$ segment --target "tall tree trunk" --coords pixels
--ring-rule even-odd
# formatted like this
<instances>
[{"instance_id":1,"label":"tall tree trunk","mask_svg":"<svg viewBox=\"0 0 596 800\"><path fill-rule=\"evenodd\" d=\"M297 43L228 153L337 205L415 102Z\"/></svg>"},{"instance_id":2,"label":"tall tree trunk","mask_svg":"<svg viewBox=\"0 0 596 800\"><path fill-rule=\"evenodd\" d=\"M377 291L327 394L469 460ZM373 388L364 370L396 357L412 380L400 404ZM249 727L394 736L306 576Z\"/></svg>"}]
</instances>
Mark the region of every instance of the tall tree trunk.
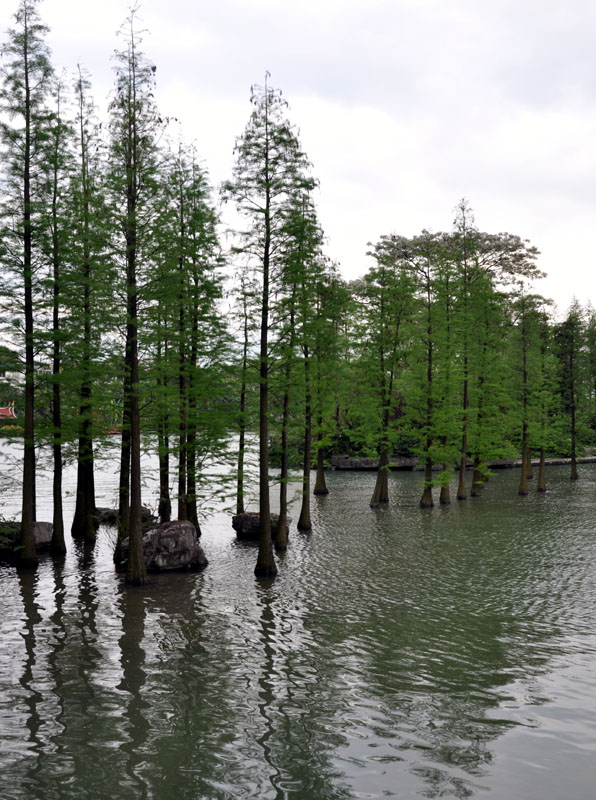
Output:
<instances>
[{"instance_id":1,"label":"tall tree trunk","mask_svg":"<svg viewBox=\"0 0 596 800\"><path fill-rule=\"evenodd\" d=\"M518 494L524 496L528 494L529 490L527 480L527 475L528 471L527 466L527 457L528 453L527 442L527 421L524 416L522 427L522 459L520 480Z\"/></svg>"},{"instance_id":2,"label":"tall tree trunk","mask_svg":"<svg viewBox=\"0 0 596 800\"><path fill-rule=\"evenodd\" d=\"M533 474L532 455L530 445L528 441L526 444L525 465L526 463L526 476L528 480L533 479Z\"/></svg>"},{"instance_id":3,"label":"tall tree trunk","mask_svg":"<svg viewBox=\"0 0 596 800\"><path fill-rule=\"evenodd\" d=\"M92 326L91 289L90 202L87 143L85 138L84 117L84 102L82 84L79 99L79 114L80 118L79 139L81 154L81 171L80 175L83 196L82 200L83 248L82 280L83 286L83 350L81 360L82 377L79 395L79 433L76 494L76 503L71 532L74 537L81 537L90 542L94 542L96 535L96 520L92 423L92 398L91 353Z\"/></svg>"},{"instance_id":4,"label":"tall tree trunk","mask_svg":"<svg viewBox=\"0 0 596 800\"><path fill-rule=\"evenodd\" d=\"M433 332L432 319L431 292L430 277L428 277L426 291L427 297L427 372L426 389L427 393L426 426L427 430L426 441L425 478L423 493L419 504L421 508L430 508L434 506L432 491L432 463L431 450L433 443L433 343L432 336Z\"/></svg>"},{"instance_id":5,"label":"tall tree trunk","mask_svg":"<svg viewBox=\"0 0 596 800\"><path fill-rule=\"evenodd\" d=\"M374 490L370 502L370 507L374 508L389 502L388 487L389 458L388 451L388 446L384 445L380 450L379 457L376 481Z\"/></svg>"},{"instance_id":6,"label":"tall tree trunk","mask_svg":"<svg viewBox=\"0 0 596 800\"><path fill-rule=\"evenodd\" d=\"M573 368L573 354L571 357L571 379L572 383L571 394L571 464L570 479L573 481L578 480L579 475L578 475L576 451L576 410L575 387L574 383L575 379Z\"/></svg>"},{"instance_id":7,"label":"tall tree trunk","mask_svg":"<svg viewBox=\"0 0 596 800\"><path fill-rule=\"evenodd\" d=\"M529 490L527 480L529 471L527 462L530 453L528 439L528 374L527 351L527 338L526 317L525 300L522 295L522 326L521 330L522 334L522 439L521 444L522 456L521 473L518 494L524 496L528 494Z\"/></svg>"},{"instance_id":8,"label":"tall tree trunk","mask_svg":"<svg viewBox=\"0 0 596 800\"><path fill-rule=\"evenodd\" d=\"M186 505L187 513L187 520L191 522L195 528L198 536L202 535L198 518L197 498L196 459L197 444L196 429L196 424L192 418L193 414L191 401L189 411L189 418L187 442L187 461L186 465L187 481L187 501Z\"/></svg>"},{"instance_id":9,"label":"tall tree trunk","mask_svg":"<svg viewBox=\"0 0 596 800\"><path fill-rule=\"evenodd\" d=\"M187 382L188 399L187 440L187 462L186 466L187 478L187 518L194 526L199 537L201 533L198 517L197 500L197 410L196 379L198 367L198 338L199 316L197 290L198 292L196 265L193 265L194 283L194 289L192 307L191 334L191 342L189 368Z\"/></svg>"},{"instance_id":10,"label":"tall tree trunk","mask_svg":"<svg viewBox=\"0 0 596 800\"><path fill-rule=\"evenodd\" d=\"M540 455L540 459L537 489L538 492L546 492L545 460L545 450L544 446L541 446Z\"/></svg>"},{"instance_id":11,"label":"tall tree trunk","mask_svg":"<svg viewBox=\"0 0 596 800\"><path fill-rule=\"evenodd\" d=\"M244 341L243 346L240 399L239 412L239 439L238 448L237 471L236 514L243 514L245 510L244 499L244 469L245 447L246 415L246 395L247 373L248 351L248 316L246 304L246 298L243 293Z\"/></svg>"},{"instance_id":12,"label":"tall tree trunk","mask_svg":"<svg viewBox=\"0 0 596 800\"><path fill-rule=\"evenodd\" d=\"M128 287L129 309L128 337L131 343L130 398L130 509L128 535L129 545L126 579L127 583L140 586L146 582L146 571L143 557L141 497L141 458L139 392L137 310L136 267L136 236L129 248L129 264Z\"/></svg>"},{"instance_id":13,"label":"tall tree trunk","mask_svg":"<svg viewBox=\"0 0 596 800\"><path fill-rule=\"evenodd\" d=\"M328 495L329 491L326 484L324 466L324 455L322 446L323 434L322 398L321 385L320 352L317 359L317 388L316 392L318 412L317 419L317 460L315 485L313 495ZM317 348L320 350L320 344Z\"/></svg>"},{"instance_id":14,"label":"tall tree trunk","mask_svg":"<svg viewBox=\"0 0 596 800\"><path fill-rule=\"evenodd\" d=\"M312 528L310 509L310 484L311 462L312 420L312 401L310 379L310 363L308 347L304 346L304 355L305 393L304 447L303 456L302 505L297 526L299 530L306 531Z\"/></svg>"},{"instance_id":15,"label":"tall tree trunk","mask_svg":"<svg viewBox=\"0 0 596 800\"><path fill-rule=\"evenodd\" d=\"M450 494L450 488L448 479L449 471L449 464L443 464L442 469L443 474L446 476L441 486L440 492L440 496L439 500L441 505L447 505L451 503Z\"/></svg>"},{"instance_id":16,"label":"tall tree trunk","mask_svg":"<svg viewBox=\"0 0 596 800\"><path fill-rule=\"evenodd\" d=\"M61 389L60 383L61 363L60 297L61 289L61 265L58 228L58 152L60 141L59 126L55 133L55 139L52 202L53 307L52 311L53 349L52 374L53 378L52 391L53 455L53 527L51 545L51 553L56 556L63 556L66 551L64 531L62 493L62 481L63 469L62 446Z\"/></svg>"},{"instance_id":17,"label":"tall tree trunk","mask_svg":"<svg viewBox=\"0 0 596 800\"><path fill-rule=\"evenodd\" d=\"M467 463L468 433L469 384L468 386L468 360L467 355L464 358L464 381L463 388L462 429L461 450L457 500L467 500L467 495L466 475Z\"/></svg>"},{"instance_id":18,"label":"tall tree trunk","mask_svg":"<svg viewBox=\"0 0 596 800\"><path fill-rule=\"evenodd\" d=\"M290 404L289 389L291 367L290 360L287 361L285 378L286 380L284 392L282 417L281 448L280 491L279 499L280 509L276 536L275 541L275 549L282 551L287 549L287 534L286 530L287 520L287 492L289 475L288 464L288 445L289 411Z\"/></svg>"},{"instance_id":19,"label":"tall tree trunk","mask_svg":"<svg viewBox=\"0 0 596 800\"><path fill-rule=\"evenodd\" d=\"M432 508L434 505L432 493L432 485L433 481L432 474L432 458L427 457L425 464L425 478L423 494L419 504L421 508Z\"/></svg>"},{"instance_id":20,"label":"tall tree trunk","mask_svg":"<svg viewBox=\"0 0 596 800\"><path fill-rule=\"evenodd\" d=\"M265 211L265 236L263 254L263 276L261 310L259 369L260 384L259 391L259 547L255 575L261 578L277 576L277 570L274 557L271 533L271 521L269 487L269 442L268 397L269 365L268 338L269 312L269 298L271 230L270 210L271 206L271 195L269 156L269 144L265 148L265 176L266 188ZM266 138L268 139L268 120L266 116Z\"/></svg>"},{"instance_id":21,"label":"tall tree trunk","mask_svg":"<svg viewBox=\"0 0 596 800\"><path fill-rule=\"evenodd\" d=\"M187 511L187 400L184 357L181 354L179 381L179 443L178 466L178 505L177 518L180 520L187 520L188 516Z\"/></svg>"},{"instance_id":22,"label":"tall tree trunk","mask_svg":"<svg viewBox=\"0 0 596 800\"><path fill-rule=\"evenodd\" d=\"M167 432L167 419L162 418L159 423L158 436L159 468L159 482L160 486L159 495L158 513L161 524L171 520L171 502L169 490L169 438Z\"/></svg>"},{"instance_id":23,"label":"tall tree trunk","mask_svg":"<svg viewBox=\"0 0 596 800\"><path fill-rule=\"evenodd\" d=\"M74 537L81 537L90 542L95 541L96 534L95 519L94 462L93 455L93 443L91 430L92 422L91 417L92 413L90 375L85 376L80 391L80 408L79 412L80 428L78 448L77 473L76 503L71 532ZM86 359L88 354L83 356L84 362L83 368L86 374L90 364Z\"/></svg>"},{"instance_id":24,"label":"tall tree trunk","mask_svg":"<svg viewBox=\"0 0 596 800\"><path fill-rule=\"evenodd\" d=\"M130 507L130 470L131 448L131 424L130 401L131 391L130 387L131 377L131 345L129 339L129 332L127 327L123 381L123 400L119 484L118 527L118 532L114 555L114 561L116 565L120 565L122 560L121 555L121 545L124 539L128 537L129 533Z\"/></svg>"},{"instance_id":25,"label":"tall tree trunk","mask_svg":"<svg viewBox=\"0 0 596 800\"><path fill-rule=\"evenodd\" d=\"M325 495L330 494L326 484L324 464L324 456L323 449L321 444L322 440L322 419L320 416L318 420L317 443L317 461L315 487L313 493L315 495Z\"/></svg>"},{"instance_id":26,"label":"tall tree trunk","mask_svg":"<svg viewBox=\"0 0 596 800\"><path fill-rule=\"evenodd\" d=\"M34 380L33 277L32 260L31 189L30 169L31 165L31 105L29 80L28 52L25 48L24 74L25 78L25 138L23 188L23 265L24 287L25 351L25 391L24 436L21 527L20 545L17 558L20 567L35 567L38 562L34 533L34 523L36 519L35 491Z\"/></svg>"},{"instance_id":27,"label":"tall tree trunk","mask_svg":"<svg viewBox=\"0 0 596 800\"><path fill-rule=\"evenodd\" d=\"M168 425L169 418L165 396L167 388L167 375L162 376L158 374L157 381L157 388L160 404L158 427L159 490L158 515L161 523L169 522L171 518L171 503L169 486L170 470ZM162 356L162 344L160 335L157 358L160 363Z\"/></svg>"}]
</instances>

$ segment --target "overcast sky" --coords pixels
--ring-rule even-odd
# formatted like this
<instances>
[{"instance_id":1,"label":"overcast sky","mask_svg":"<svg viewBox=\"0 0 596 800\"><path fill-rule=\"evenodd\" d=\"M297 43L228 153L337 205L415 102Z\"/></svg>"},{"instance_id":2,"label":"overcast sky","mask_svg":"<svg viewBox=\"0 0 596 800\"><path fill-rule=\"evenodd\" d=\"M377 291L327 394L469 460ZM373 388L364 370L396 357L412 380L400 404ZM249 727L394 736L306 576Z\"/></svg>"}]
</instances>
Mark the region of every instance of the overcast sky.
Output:
<instances>
[{"instance_id":1,"label":"overcast sky","mask_svg":"<svg viewBox=\"0 0 596 800\"><path fill-rule=\"evenodd\" d=\"M573 298L596 305L596 260L592 238L596 215L596 2L590 0L375 0L143 0L138 14L147 30L143 51L157 65L158 103L162 114L178 117L185 139L194 141L209 170L214 187L231 175L234 140L242 132L250 112L250 84L261 83L267 69L273 86L282 89L319 183L317 203L330 257L338 260L347 279L367 271L367 244L390 232L413 236L423 229L450 230L457 200L465 196L473 208L478 228L491 232L508 231L530 240L541 252L539 265L549 276L536 287L564 311ZM121 40L115 34L129 12L127 0L42 0L39 12L51 29L49 40L56 68L74 69L79 61L91 73L95 101L103 111L113 80L111 55ZM10 24L18 0L1 0L0 24L4 32Z\"/></svg>"}]
</instances>

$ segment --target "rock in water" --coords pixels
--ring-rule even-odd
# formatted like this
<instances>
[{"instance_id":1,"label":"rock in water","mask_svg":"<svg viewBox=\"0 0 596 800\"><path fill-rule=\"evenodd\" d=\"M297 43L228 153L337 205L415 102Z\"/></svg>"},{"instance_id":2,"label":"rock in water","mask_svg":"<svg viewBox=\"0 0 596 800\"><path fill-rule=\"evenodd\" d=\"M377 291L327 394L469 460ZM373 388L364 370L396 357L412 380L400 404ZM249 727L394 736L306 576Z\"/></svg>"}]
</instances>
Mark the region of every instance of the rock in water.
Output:
<instances>
[{"instance_id":1,"label":"rock in water","mask_svg":"<svg viewBox=\"0 0 596 800\"><path fill-rule=\"evenodd\" d=\"M232 526L236 532L238 539L250 541L259 541L259 530L260 518L258 512L247 512L233 516ZM278 514L271 514L271 532L272 538L276 537L279 518ZM292 520L288 516L286 524L286 534L289 534L289 525Z\"/></svg>"},{"instance_id":2,"label":"rock in water","mask_svg":"<svg viewBox=\"0 0 596 800\"><path fill-rule=\"evenodd\" d=\"M53 532L53 524L49 522L36 521L34 524L34 534L36 546L37 549L45 549L49 548L52 540Z\"/></svg>"},{"instance_id":3,"label":"rock in water","mask_svg":"<svg viewBox=\"0 0 596 800\"><path fill-rule=\"evenodd\" d=\"M143 533L143 555L146 568L148 572L180 570L200 570L206 567L208 562L202 549L198 543L197 533L193 524L187 521L174 520L151 528ZM128 538L122 542L122 556L125 561L128 557Z\"/></svg>"},{"instance_id":4,"label":"rock in water","mask_svg":"<svg viewBox=\"0 0 596 800\"><path fill-rule=\"evenodd\" d=\"M0 555L9 560L14 556L14 549L19 543L21 532L21 523L16 521L2 521L0 524ZM33 523L33 528L36 550L40 552L48 550L51 544L53 532L53 523L38 521Z\"/></svg>"}]
</instances>

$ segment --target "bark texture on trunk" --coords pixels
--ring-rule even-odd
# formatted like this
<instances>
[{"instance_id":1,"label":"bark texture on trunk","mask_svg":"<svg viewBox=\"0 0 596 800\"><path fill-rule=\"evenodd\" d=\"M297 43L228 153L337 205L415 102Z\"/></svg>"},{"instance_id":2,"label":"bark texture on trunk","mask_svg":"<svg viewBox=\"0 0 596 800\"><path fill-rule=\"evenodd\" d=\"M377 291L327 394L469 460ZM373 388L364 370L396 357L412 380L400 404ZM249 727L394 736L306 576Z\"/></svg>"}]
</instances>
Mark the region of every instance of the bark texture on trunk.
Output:
<instances>
[{"instance_id":1,"label":"bark texture on trunk","mask_svg":"<svg viewBox=\"0 0 596 800\"><path fill-rule=\"evenodd\" d=\"M310 484L311 462L312 418L312 403L310 379L310 365L308 349L304 348L305 399L304 437L303 460L302 502L301 509L297 526L299 530L304 531L311 530L312 526L310 508Z\"/></svg>"},{"instance_id":2,"label":"bark texture on trunk","mask_svg":"<svg viewBox=\"0 0 596 800\"><path fill-rule=\"evenodd\" d=\"M277 575L271 535L271 519L269 489L269 431L268 408L269 354L268 347L270 260L271 236L271 222L270 218L271 196L269 157L269 146L265 150L265 162L266 190L264 219L265 233L262 264L263 270L260 335L259 370L260 385L259 390L259 547L255 572L257 578L271 578Z\"/></svg>"},{"instance_id":3,"label":"bark texture on trunk","mask_svg":"<svg viewBox=\"0 0 596 800\"><path fill-rule=\"evenodd\" d=\"M540 453L540 460L538 477L537 490L539 492L546 492L547 489L546 484L545 461L545 449L542 445Z\"/></svg>"},{"instance_id":4,"label":"bark texture on trunk","mask_svg":"<svg viewBox=\"0 0 596 800\"><path fill-rule=\"evenodd\" d=\"M25 342L25 398L21 531L17 561L20 567L34 567L38 564L33 526L36 519L35 496L34 385L34 355L32 239L31 214L31 152L32 130L31 93L29 83L28 52L25 50L25 67L24 71L25 83L25 98L24 118L25 126L23 190L23 263Z\"/></svg>"},{"instance_id":5,"label":"bark texture on trunk","mask_svg":"<svg viewBox=\"0 0 596 800\"><path fill-rule=\"evenodd\" d=\"M434 506L432 491L432 460L427 457L425 465L425 482L422 497L419 504L421 508L430 508Z\"/></svg>"},{"instance_id":6,"label":"bark texture on trunk","mask_svg":"<svg viewBox=\"0 0 596 800\"><path fill-rule=\"evenodd\" d=\"M446 480L442 483L440 491L440 496L439 500L441 505L447 505L451 503L450 492L450 488L448 480ZM443 464L442 470L445 475L448 475L449 465Z\"/></svg>"},{"instance_id":7,"label":"bark texture on trunk","mask_svg":"<svg viewBox=\"0 0 596 800\"><path fill-rule=\"evenodd\" d=\"M370 502L370 507L374 508L389 502L388 486L389 458L386 446L380 453L375 487Z\"/></svg>"},{"instance_id":8,"label":"bark texture on trunk","mask_svg":"<svg viewBox=\"0 0 596 800\"><path fill-rule=\"evenodd\" d=\"M315 495L325 495L330 494L326 484L324 465L324 456L322 448L319 443L317 451L317 462L315 486L313 493Z\"/></svg>"}]
</instances>

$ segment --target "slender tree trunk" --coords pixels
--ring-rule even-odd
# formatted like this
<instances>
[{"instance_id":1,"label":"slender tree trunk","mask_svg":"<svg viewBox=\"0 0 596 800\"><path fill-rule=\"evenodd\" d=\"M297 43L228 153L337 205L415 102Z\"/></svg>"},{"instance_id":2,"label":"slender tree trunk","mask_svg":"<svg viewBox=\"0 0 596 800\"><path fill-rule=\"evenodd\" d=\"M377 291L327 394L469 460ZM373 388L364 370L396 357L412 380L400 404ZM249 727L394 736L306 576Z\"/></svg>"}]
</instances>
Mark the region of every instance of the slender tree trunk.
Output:
<instances>
[{"instance_id":1,"label":"slender tree trunk","mask_svg":"<svg viewBox=\"0 0 596 800\"><path fill-rule=\"evenodd\" d=\"M81 537L90 542L94 542L96 535L96 519L92 423L91 338L92 340L91 278L90 223L90 199L88 169L88 156L83 117L84 111L82 88L79 97L79 111L80 121L79 140L81 152L81 170L80 175L83 195L82 202L83 248L82 280L83 286L83 348L81 360L82 378L79 393L79 434L77 472L76 503L71 532L74 537Z\"/></svg>"},{"instance_id":2,"label":"slender tree trunk","mask_svg":"<svg viewBox=\"0 0 596 800\"><path fill-rule=\"evenodd\" d=\"M428 276L427 281L427 383L426 389L427 393L426 426L427 430L426 443L425 478L423 493L419 504L421 508L430 508L434 506L432 491L432 463L431 450L433 443L433 345L432 334L433 334L430 278Z\"/></svg>"},{"instance_id":3,"label":"slender tree trunk","mask_svg":"<svg viewBox=\"0 0 596 800\"><path fill-rule=\"evenodd\" d=\"M185 268L183 255L179 257L179 318L178 322L179 344L179 446L178 469L178 509L177 516L179 520L188 520L187 455L188 392L187 377L187 360L185 342L186 338L185 321L185 294L184 290ZM181 198L180 203L180 248L184 247L184 209Z\"/></svg>"},{"instance_id":4,"label":"slender tree trunk","mask_svg":"<svg viewBox=\"0 0 596 800\"><path fill-rule=\"evenodd\" d=\"M93 442L91 429L92 423L91 387L89 353L85 349L83 360L84 379L80 391L80 407L79 412L80 428L78 448L77 473L76 503L71 532L74 538L81 537L90 542L94 542L96 537L95 516L96 512L95 505L94 476Z\"/></svg>"},{"instance_id":5,"label":"slender tree trunk","mask_svg":"<svg viewBox=\"0 0 596 800\"><path fill-rule=\"evenodd\" d=\"M244 499L244 469L245 447L246 415L246 396L247 374L248 350L248 316L246 304L246 298L243 294L244 337L242 363L240 400L239 411L239 439L238 448L237 471L236 514L243 514L245 510Z\"/></svg>"},{"instance_id":6,"label":"slender tree trunk","mask_svg":"<svg viewBox=\"0 0 596 800\"><path fill-rule=\"evenodd\" d=\"M529 442L526 443L525 464L526 472L526 476L528 480L533 480L532 454Z\"/></svg>"},{"instance_id":7,"label":"slender tree trunk","mask_svg":"<svg viewBox=\"0 0 596 800\"><path fill-rule=\"evenodd\" d=\"M528 494L529 490L527 480L527 455L528 451L527 444L527 421L524 416L522 431L522 461L520 479L518 494L524 496Z\"/></svg>"},{"instance_id":8,"label":"slender tree trunk","mask_svg":"<svg viewBox=\"0 0 596 800\"><path fill-rule=\"evenodd\" d=\"M468 361L467 356L464 359L464 374L463 397L462 432L460 465L457 498L459 500L467 500L467 495L466 475L467 463L468 433L468 419L469 397L468 374Z\"/></svg>"},{"instance_id":9,"label":"slender tree trunk","mask_svg":"<svg viewBox=\"0 0 596 800\"><path fill-rule=\"evenodd\" d=\"M537 490L539 492L546 492L545 460L545 450L544 446L541 446L540 455L540 459L538 479Z\"/></svg>"},{"instance_id":10,"label":"slender tree trunk","mask_svg":"<svg viewBox=\"0 0 596 800\"><path fill-rule=\"evenodd\" d=\"M322 419L320 416L318 420L317 445L317 461L315 485L313 495L325 495L330 494L326 484L324 464L324 456L323 449L321 445L322 437Z\"/></svg>"},{"instance_id":11,"label":"slender tree trunk","mask_svg":"<svg viewBox=\"0 0 596 800\"><path fill-rule=\"evenodd\" d=\"M432 508L434 505L432 493L432 484L433 480L432 475L432 459L428 456L425 463L425 480L423 494L419 504L421 508Z\"/></svg>"},{"instance_id":12,"label":"slender tree trunk","mask_svg":"<svg viewBox=\"0 0 596 800\"><path fill-rule=\"evenodd\" d=\"M129 388L130 438L130 498L128 532L129 543L126 578L127 583L133 585L143 585L146 581L146 570L143 557L141 495L141 442L139 396L138 331L137 247L138 224L137 217L138 145L135 70L137 62L132 62L133 78L131 82L131 113L129 117L127 175L126 259L127 265L127 342L130 346L130 381Z\"/></svg>"},{"instance_id":13,"label":"slender tree trunk","mask_svg":"<svg viewBox=\"0 0 596 800\"><path fill-rule=\"evenodd\" d=\"M169 489L169 438L167 434L167 419L163 417L159 422L158 437L159 467L159 478L160 488L158 510L160 523L170 522L171 518L171 503Z\"/></svg>"},{"instance_id":14,"label":"slender tree trunk","mask_svg":"<svg viewBox=\"0 0 596 800\"><path fill-rule=\"evenodd\" d=\"M61 416L60 389L56 377L58 373L54 371L55 380L53 388L53 426L54 430L53 453L54 468L53 475L53 528L51 546L52 555L59 556L66 554L64 530L62 498L62 439ZM56 356L56 349L54 355L54 370L59 369L60 358Z\"/></svg>"},{"instance_id":15,"label":"slender tree trunk","mask_svg":"<svg viewBox=\"0 0 596 800\"><path fill-rule=\"evenodd\" d=\"M127 395L124 400L124 405L122 419L121 452L120 456L119 487L118 526L123 538L128 537L128 527L130 503L130 460L131 440L130 417L130 397L129 378L125 376L125 391ZM125 372L129 373L129 367L127 363Z\"/></svg>"},{"instance_id":16,"label":"slender tree trunk","mask_svg":"<svg viewBox=\"0 0 596 800\"><path fill-rule=\"evenodd\" d=\"M196 435L196 424L193 419L192 399L189 408L189 418L187 442L187 462L186 466L187 480L187 520L191 522L195 528L198 536L202 535L198 519L197 498L196 463L197 438Z\"/></svg>"},{"instance_id":17,"label":"slender tree trunk","mask_svg":"<svg viewBox=\"0 0 596 800\"><path fill-rule=\"evenodd\" d=\"M261 310L259 375L260 379L259 396L259 550L254 574L259 578L274 577L277 573L272 544L269 487L269 460L268 391L269 369L268 335L269 315L269 280L271 236L271 224L270 215L271 203L270 194L271 190L270 183L269 148L268 143L265 148L265 176L266 188L265 211L265 236L263 254L263 277ZM266 117L266 139L268 140L268 122Z\"/></svg>"},{"instance_id":18,"label":"slender tree trunk","mask_svg":"<svg viewBox=\"0 0 596 800\"><path fill-rule=\"evenodd\" d=\"M451 357L451 308L449 275L445 280L445 296L446 300L445 305L446 333L446 352L444 376L444 404L450 403L451 387L450 377ZM441 484L439 501L441 505L448 505L451 503L449 479L450 471L450 465L444 462L442 466L443 479ZM449 436L444 434L441 438L442 447L446 453L449 442Z\"/></svg>"},{"instance_id":19,"label":"slender tree trunk","mask_svg":"<svg viewBox=\"0 0 596 800\"><path fill-rule=\"evenodd\" d=\"M388 483L389 463L389 445L388 441L389 419L389 404L391 396L392 384L392 375L388 391L385 381L385 367L383 353L381 353L381 396L383 412L382 433L375 487L370 502L370 507L373 508L389 503Z\"/></svg>"},{"instance_id":20,"label":"slender tree trunk","mask_svg":"<svg viewBox=\"0 0 596 800\"><path fill-rule=\"evenodd\" d=\"M573 481L578 480L579 475L578 475L576 451L576 411L575 388L573 384L574 379L573 368L573 355L572 357L571 378L572 382L571 399L571 464L570 479Z\"/></svg>"},{"instance_id":21,"label":"slender tree trunk","mask_svg":"<svg viewBox=\"0 0 596 800\"><path fill-rule=\"evenodd\" d=\"M167 375L158 373L156 381L159 400L159 417L157 426L159 471L159 494L158 513L161 524L171 521L171 504L169 484L170 474L169 440L168 429L169 417L165 395L168 383ZM162 351L163 329L160 321L158 333L159 337L157 348L157 360L160 365L165 355ZM163 340L163 347L167 353L167 343Z\"/></svg>"},{"instance_id":22,"label":"slender tree trunk","mask_svg":"<svg viewBox=\"0 0 596 800\"><path fill-rule=\"evenodd\" d=\"M384 445L380 451L379 456L377 475L375 486L370 502L370 507L374 508L389 502L388 487L389 458L387 445Z\"/></svg>"},{"instance_id":23,"label":"slender tree trunk","mask_svg":"<svg viewBox=\"0 0 596 800\"><path fill-rule=\"evenodd\" d=\"M319 355L317 359L317 391L316 391L318 411L317 420L317 460L315 485L313 495L328 495L329 491L326 484L324 466L324 455L322 446L323 434L323 424L322 407L321 384L320 355L320 344L319 347Z\"/></svg>"},{"instance_id":24,"label":"slender tree trunk","mask_svg":"<svg viewBox=\"0 0 596 800\"><path fill-rule=\"evenodd\" d=\"M542 493L546 491L546 474L545 467L546 463L545 454L545 447L547 418L545 397L546 379L546 352L545 327L543 323L540 328L541 334L541 386L542 390L541 395L542 399L541 404L541 440L539 470L538 478L537 491Z\"/></svg>"},{"instance_id":25,"label":"slender tree trunk","mask_svg":"<svg viewBox=\"0 0 596 800\"><path fill-rule=\"evenodd\" d=\"M128 316L128 337L131 343L130 398L130 509L128 535L129 545L126 579L128 584L141 585L146 582L146 571L143 557L142 534L141 489L141 463L140 430L138 350L137 305L136 270L136 230L129 245L128 294L129 301Z\"/></svg>"},{"instance_id":26,"label":"slender tree trunk","mask_svg":"<svg viewBox=\"0 0 596 800\"><path fill-rule=\"evenodd\" d=\"M184 358L181 355L179 381L179 445L178 468L178 504L177 519L182 520L187 520L187 473L186 469L187 459L187 404L185 370Z\"/></svg>"},{"instance_id":27,"label":"slender tree trunk","mask_svg":"<svg viewBox=\"0 0 596 800\"><path fill-rule=\"evenodd\" d=\"M29 80L28 52L25 48L24 58L25 92L25 126L23 192L23 261L24 295L25 347L25 394L24 439L21 528L20 545L17 558L20 567L35 567L38 562L34 533L34 523L36 518L35 501L34 384L33 299L32 240L31 215L31 182L30 177L31 155L31 106Z\"/></svg>"},{"instance_id":28,"label":"slender tree trunk","mask_svg":"<svg viewBox=\"0 0 596 800\"><path fill-rule=\"evenodd\" d=\"M63 556L66 551L64 531L62 493L62 479L63 469L62 446L61 389L60 383L61 361L60 299L61 287L60 253L59 246L57 205L58 199L58 165L57 161L59 144L59 134L55 133L54 167L52 201L52 242L53 264L53 360L52 371L53 378L52 393L53 455L53 528L51 544L51 553L56 556Z\"/></svg>"},{"instance_id":29,"label":"slender tree trunk","mask_svg":"<svg viewBox=\"0 0 596 800\"><path fill-rule=\"evenodd\" d=\"M123 405L119 481L118 532L114 555L114 561L116 565L120 565L122 560L121 553L121 543L129 536L130 502L130 470L131 448L131 424L130 399L131 391L130 387L131 375L131 348L128 329L127 330L125 353L123 385Z\"/></svg>"},{"instance_id":30,"label":"slender tree trunk","mask_svg":"<svg viewBox=\"0 0 596 800\"><path fill-rule=\"evenodd\" d=\"M198 517L197 498L197 400L196 383L198 367L198 341L199 319L198 296L198 281L196 264L193 263L193 285L190 358L188 380L188 411L187 434L187 518L194 526L198 536L202 536Z\"/></svg>"},{"instance_id":31,"label":"slender tree trunk","mask_svg":"<svg viewBox=\"0 0 596 800\"><path fill-rule=\"evenodd\" d=\"M292 363L295 343L294 329L295 325L295 283L292 288L290 300L290 313L289 340L287 350L287 359L285 368L281 439L281 453L280 486L279 504L280 506L278 523L275 541L275 548L279 551L287 550L287 533L286 528L288 520L287 507L287 493L289 476L288 461L288 441L290 410L290 398Z\"/></svg>"},{"instance_id":32,"label":"slender tree trunk","mask_svg":"<svg viewBox=\"0 0 596 800\"><path fill-rule=\"evenodd\" d=\"M281 551L287 549L287 534L286 530L287 520L287 493L289 473L288 466L288 438L290 399L289 395L291 366L289 359L286 367L284 396L283 401L281 440L280 492L279 499L280 506L277 530L275 541L275 548Z\"/></svg>"},{"instance_id":33,"label":"slender tree trunk","mask_svg":"<svg viewBox=\"0 0 596 800\"><path fill-rule=\"evenodd\" d=\"M467 500L467 489L466 472L467 466L468 432L469 386L469 356L468 345L469 339L468 320L469 280L467 257L467 232L465 216L462 220L464 226L462 230L463 232L464 252L463 257L464 279L463 292L464 308L463 312L464 324L463 363L463 387L462 410L462 432L459 475L457 496L457 500Z\"/></svg>"},{"instance_id":34,"label":"slender tree trunk","mask_svg":"<svg viewBox=\"0 0 596 800\"><path fill-rule=\"evenodd\" d=\"M312 420L312 401L310 379L310 361L308 349L305 345L304 353L305 395L304 447L303 462L302 502L300 514L297 526L299 530L306 531L312 528L310 509L310 484L311 462Z\"/></svg>"},{"instance_id":35,"label":"slender tree trunk","mask_svg":"<svg viewBox=\"0 0 596 800\"><path fill-rule=\"evenodd\" d=\"M525 303L522 295L522 400L522 439L521 444L522 456L521 473L518 494L524 496L528 494L529 490L527 480L529 471L527 462L530 451L528 441L528 375L527 352L527 337Z\"/></svg>"},{"instance_id":36,"label":"slender tree trunk","mask_svg":"<svg viewBox=\"0 0 596 800\"><path fill-rule=\"evenodd\" d=\"M447 505L451 503L450 494L450 488L448 479L446 478L441 486L440 493L440 505ZM448 476L449 472L449 464L443 464L442 469L445 476Z\"/></svg>"}]
</instances>

